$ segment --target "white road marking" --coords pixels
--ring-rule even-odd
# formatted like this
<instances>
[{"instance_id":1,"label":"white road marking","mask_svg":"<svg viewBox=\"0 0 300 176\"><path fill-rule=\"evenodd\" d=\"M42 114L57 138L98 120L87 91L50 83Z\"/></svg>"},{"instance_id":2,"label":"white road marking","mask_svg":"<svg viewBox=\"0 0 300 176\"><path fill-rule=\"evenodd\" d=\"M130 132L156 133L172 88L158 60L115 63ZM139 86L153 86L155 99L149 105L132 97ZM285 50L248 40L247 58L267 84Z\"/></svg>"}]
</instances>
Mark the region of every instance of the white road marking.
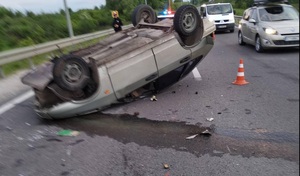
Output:
<instances>
[{"instance_id":1,"label":"white road marking","mask_svg":"<svg viewBox=\"0 0 300 176\"><path fill-rule=\"evenodd\" d=\"M33 96L34 94L34 92L33 91L29 91L16 98L8 102L1 106L0 107L0 115L14 107L15 105L20 103Z\"/></svg>"},{"instance_id":2,"label":"white road marking","mask_svg":"<svg viewBox=\"0 0 300 176\"><path fill-rule=\"evenodd\" d=\"M201 76L197 68L195 67L192 71L193 74L195 79L199 81L202 80Z\"/></svg>"}]
</instances>

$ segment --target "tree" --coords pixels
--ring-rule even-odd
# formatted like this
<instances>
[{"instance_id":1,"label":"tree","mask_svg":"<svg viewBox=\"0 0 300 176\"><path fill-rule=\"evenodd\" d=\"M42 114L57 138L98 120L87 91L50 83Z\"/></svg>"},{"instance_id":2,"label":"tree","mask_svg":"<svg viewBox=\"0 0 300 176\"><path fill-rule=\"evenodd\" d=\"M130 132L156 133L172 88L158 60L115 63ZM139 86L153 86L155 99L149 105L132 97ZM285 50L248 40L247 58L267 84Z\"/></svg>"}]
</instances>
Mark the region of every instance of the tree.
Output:
<instances>
[{"instance_id":1,"label":"tree","mask_svg":"<svg viewBox=\"0 0 300 176\"><path fill-rule=\"evenodd\" d=\"M14 13L10 10L6 9L5 7L1 7L0 5L0 18L2 18L6 16L13 17L14 17Z\"/></svg>"},{"instance_id":2,"label":"tree","mask_svg":"<svg viewBox=\"0 0 300 176\"><path fill-rule=\"evenodd\" d=\"M35 14L31 11L26 11L26 16L32 18L36 17L35 16Z\"/></svg>"}]
</instances>

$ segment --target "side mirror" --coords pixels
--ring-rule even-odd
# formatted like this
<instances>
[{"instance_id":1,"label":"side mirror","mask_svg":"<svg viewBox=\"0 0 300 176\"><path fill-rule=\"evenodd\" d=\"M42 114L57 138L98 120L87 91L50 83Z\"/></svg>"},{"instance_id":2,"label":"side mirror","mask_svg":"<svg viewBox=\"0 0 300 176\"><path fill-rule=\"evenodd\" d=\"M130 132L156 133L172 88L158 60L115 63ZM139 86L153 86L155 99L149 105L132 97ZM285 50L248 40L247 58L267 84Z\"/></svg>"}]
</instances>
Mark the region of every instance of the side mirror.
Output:
<instances>
[{"instance_id":1,"label":"side mirror","mask_svg":"<svg viewBox=\"0 0 300 176\"><path fill-rule=\"evenodd\" d=\"M233 12L234 16L236 13L236 11L234 9Z\"/></svg>"},{"instance_id":2,"label":"side mirror","mask_svg":"<svg viewBox=\"0 0 300 176\"><path fill-rule=\"evenodd\" d=\"M256 20L252 18L248 21L251 23L254 23L255 25L256 21Z\"/></svg>"},{"instance_id":3,"label":"side mirror","mask_svg":"<svg viewBox=\"0 0 300 176\"><path fill-rule=\"evenodd\" d=\"M206 13L204 11L202 14L203 17L206 17Z\"/></svg>"}]
</instances>

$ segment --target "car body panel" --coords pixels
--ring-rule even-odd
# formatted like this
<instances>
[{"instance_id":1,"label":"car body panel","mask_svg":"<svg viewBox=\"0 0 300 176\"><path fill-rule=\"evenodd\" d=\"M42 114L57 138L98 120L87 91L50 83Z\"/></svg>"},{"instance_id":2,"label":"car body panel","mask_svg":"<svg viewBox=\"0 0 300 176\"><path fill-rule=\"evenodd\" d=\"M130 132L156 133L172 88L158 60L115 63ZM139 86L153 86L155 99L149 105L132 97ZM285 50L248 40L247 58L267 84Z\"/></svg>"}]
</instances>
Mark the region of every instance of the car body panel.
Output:
<instances>
[{"instance_id":1,"label":"car body panel","mask_svg":"<svg viewBox=\"0 0 300 176\"><path fill-rule=\"evenodd\" d=\"M247 23L249 24L244 23L243 26L243 28L242 32L244 36L244 41L248 43L254 44L255 42L255 37L257 33L257 29L255 25L252 23Z\"/></svg>"},{"instance_id":2,"label":"car body panel","mask_svg":"<svg viewBox=\"0 0 300 176\"><path fill-rule=\"evenodd\" d=\"M202 40L200 44L192 48L191 47L192 54L191 58L194 59L198 58L200 56L205 57L209 52L212 48L214 44L214 39L212 38L206 38ZM202 62L202 59L201 60Z\"/></svg>"},{"instance_id":3,"label":"car body panel","mask_svg":"<svg viewBox=\"0 0 300 176\"><path fill-rule=\"evenodd\" d=\"M160 45L153 48L153 53L154 53L157 64L157 67L159 71L159 75L163 75L169 72L169 70L172 70L176 68L182 64L185 64L179 61L188 57L189 59L191 55L191 53L190 49L186 48L186 49L181 46L178 42L176 38L173 39L167 42L161 43ZM179 59L174 59L174 58L178 58Z\"/></svg>"},{"instance_id":4,"label":"car body panel","mask_svg":"<svg viewBox=\"0 0 300 176\"><path fill-rule=\"evenodd\" d=\"M134 56L128 57L124 56L119 59L120 63L116 64L112 64L110 63L106 64L107 69L117 98L119 99L123 97L130 92L146 84L154 79L158 77L158 72L154 56L152 50L148 50L144 52ZM155 75L151 79L147 80L147 78L151 76L151 75ZM126 62L126 65L125 63L123 64L122 62ZM144 65L148 65L145 68ZM129 74L127 74L131 72L133 73Z\"/></svg>"}]
</instances>

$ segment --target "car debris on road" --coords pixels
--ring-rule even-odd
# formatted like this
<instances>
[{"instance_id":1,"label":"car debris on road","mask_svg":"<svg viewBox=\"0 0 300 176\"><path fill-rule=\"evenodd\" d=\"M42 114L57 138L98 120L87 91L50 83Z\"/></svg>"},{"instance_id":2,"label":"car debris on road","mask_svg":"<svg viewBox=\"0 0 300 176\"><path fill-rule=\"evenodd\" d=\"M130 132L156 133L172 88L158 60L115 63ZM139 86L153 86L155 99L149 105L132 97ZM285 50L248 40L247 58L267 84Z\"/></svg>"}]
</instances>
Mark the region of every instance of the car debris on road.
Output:
<instances>
[{"instance_id":1,"label":"car debris on road","mask_svg":"<svg viewBox=\"0 0 300 176\"><path fill-rule=\"evenodd\" d=\"M188 137L186 137L186 139L190 140L188 139L193 139L199 135L200 134L196 134Z\"/></svg>"}]
</instances>

